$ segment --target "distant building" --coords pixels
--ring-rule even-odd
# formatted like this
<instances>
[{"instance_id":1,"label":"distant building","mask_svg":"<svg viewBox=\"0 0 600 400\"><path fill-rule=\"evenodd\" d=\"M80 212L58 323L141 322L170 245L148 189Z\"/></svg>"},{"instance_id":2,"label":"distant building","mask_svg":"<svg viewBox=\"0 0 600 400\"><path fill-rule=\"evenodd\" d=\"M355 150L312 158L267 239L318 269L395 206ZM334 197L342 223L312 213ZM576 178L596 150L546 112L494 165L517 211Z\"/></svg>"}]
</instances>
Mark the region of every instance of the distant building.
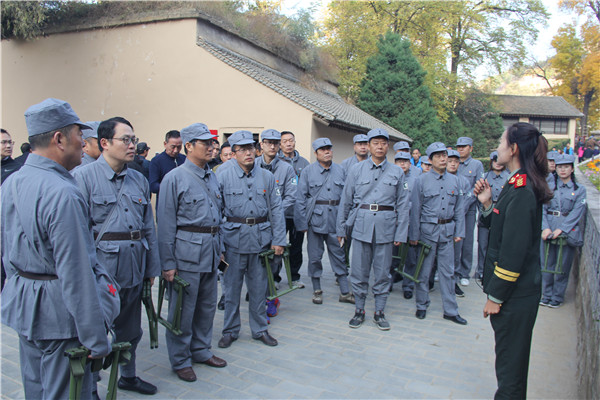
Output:
<instances>
[{"instance_id":1,"label":"distant building","mask_svg":"<svg viewBox=\"0 0 600 400\"><path fill-rule=\"evenodd\" d=\"M493 103L499 111L505 128L517 122L528 122L536 126L545 136L548 140L557 139L569 139L573 147L576 131L577 119L583 117L582 113L563 98L559 96L530 96L508 95L492 95L491 98Z\"/></svg>"},{"instance_id":2,"label":"distant building","mask_svg":"<svg viewBox=\"0 0 600 400\"><path fill-rule=\"evenodd\" d=\"M320 137L329 137L335 145L334 161L339 162L353 153L352 136L377 128L385 128L393 141L405 140L411 142L410 138L356 107L345 102L337 93L337 84L316 78L294 63L277 55L264 45L239 36L207 16L185 12L178 14L171 10L167 13L156 12L151 16L131 16L113 23L95 21L88 25L66 26L32 41L2 40L1 96L9 100L2 103L2 126L15 133L14 140L21 142L27 139L23 113L29 106L51 96L69 101L82 120L99 120L118 115L131 120L137 136L155 150L162 151L165 132L174 129L180 129L194 122L202 122L217 132L221 143L233 132L242 129L258 134L266 128L292 131L296 134L297 149L304 157L314 159L311 142Z\"/></svg>"}]
</instances>

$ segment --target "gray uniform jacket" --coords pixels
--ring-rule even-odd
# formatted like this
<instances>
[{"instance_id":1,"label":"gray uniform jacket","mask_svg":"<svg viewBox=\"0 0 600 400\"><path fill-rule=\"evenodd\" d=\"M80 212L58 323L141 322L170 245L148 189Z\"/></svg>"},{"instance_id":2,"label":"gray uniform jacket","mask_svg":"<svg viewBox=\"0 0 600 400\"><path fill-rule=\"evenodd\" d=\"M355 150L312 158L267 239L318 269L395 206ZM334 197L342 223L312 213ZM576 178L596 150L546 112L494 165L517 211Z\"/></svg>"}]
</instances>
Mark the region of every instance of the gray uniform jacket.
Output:
<instances>
[{"instance_id":1,"label":"gray uniform jacket","mask_svg":"<svg viewBox=\"0 0 600 400\"><path fill-rule=\"evenodd\" d=\"M160 262L148 182L142 174L125 166L121 173L116 174L101 155L96 162L86 165L72 172L84 197L90 208L93 233L99 233L103 224L107 223L108 227L105 232L111 232L115 233L141 231L142 240L121 240L117 241L101 240L97 247L97 255L100 262L117 281L122 288L131 288L141 284L144 278L157 277L160 273ZM116 203L116 209L110 220L106 221L112 208ZM116 199L122 184L124 188L121 197Z\"/></svg>"},{"instance_id":2,"label":"gray uniform jacket","mask_svg":"<svg viewBox=\"0 0 600 400\"><path fill-rule=\"evenodd\" d=\"M110 342L105 331L104 316L97 292L94 268L101 268L97 263L89 222L89 209L71 174L64 167L49 159L32 153L22 168L11 177L2 188L2 259L8 278L2 293L1 316L2 322L30 340L70 339L75 337L95 355L106 355L110 350ZM17 269L30 273L56 275L58 279L49 281L31 280L17 275ZM11 188L14 183L18 199L14 199ZM19 202L19 215L15 208L15 201ZM46 262L39 259L38 252L45 258ZM33 242L37 251L33 250Z\"/></svg>"},{"instance_id":3,"label":"gray uniform jacket","mask_svg":"<svg viewBox=\"0 0 600 400\"><path fill-rule=\"evenodd\" d=\"M576 229L581 229L577 225L586 209L586 190L584 186L580 185L575 189L573 182L563 183L559 178L557 182L558 188L554 190L554 196L550 202L543 205L542 226L542 230L547 229L554 230L559 229L566 234ZM551 215L547 212L556 212L557 210L561 215Z\"/></svg>"},{"instance_id":4,"label":"gray uniform jacket","mask_svg":"<svg viewBox=\"0 0 600 400\"><path fill-rule=\"evenodd\" d=\"M352 238L371 243L375 234L375 243L379 244L395 242L406 242L408 227L408 216L409 206L408 189L403 170L399 167L384 160L380 165L376 166L370 157L368 159L353 166L348 173L342 197L342 202L338 213L337 226L337 235L341 237L346 236L347 227L352 227ZM377 204L383 206L391 206L395 210L373 211L359 207L364 204Z\"/></svg>"},{"instance_id":5,"label":"gray uniform jacket","mask_svg":"<svg viewBox=\"0 0 600 400\"><path fill-rule=\"evenodd\" d=\"M492 171L488 171L485 178L490 185L492 192L492 202L496 202L510 174L505 168L501 173L497 175Z\"/></svg>"},{"instance_id":6,"label":"gray uniform jacket","mask_svg":"<svg viewBox=\"0 0 600 400\"><path fill-rule=\"evenodd\" d=\"M236 161L226 168L219 168L216 172L220 189L223 196L225 221L222 227L224 244L226 249L233 248L237 253L244 254L258 253L268 246L273 245L286 246L286 228L284 215L281 203L281 196L277 194L275 180L273 174L255 165L249 174L245 173ZM271 213L273 220L252 225L227 221L226 217L253 218L268 217L268 205L266 196L270 196Z\"/></svg>"},{"instance_id":7,"label":"gray uniform jacket","mask_svg":"<svg viewBox=\"0 0 600 400\"><path fill-rule=\"evenodd\" d=\"M469 184L469 192L473 192L475 184L479 179L484 177L484 171L483 164L478 160L476 160L470 157L464 162L461 161L458 170L458 175L464 176L468 180ZM475 205L477 201L476 196L472 196L468 198L464 207L465 212L470 211L475 211Z\"/></svg>"},{"instance_id":8,"label":"gray uniform jacket","mask_svg":"<svg viewBox=\"0 0 600 400\"><path fill-rule=\"evenodd\" d=\"M463 198L462 206L463 208L463 213L467 213L468 209L467 208L469 204L471 204L472 197L474 197L474 193L471 189L470 184L466 177L460 175L456 175L459 181L459 186L461 195ZM466 224L465 227L466 230Z\"/></svg>"},{"instance_id":9,"label":"gray uniform jacket","mask_svg":"<svg viewBox=\"0 0 600 400\"><path fill-rule=\"evenodd\" d=\"M357 157L355 153L354 155L342 161L340 164L344 171L348 171L352 166L360 162Z\"/></svg>"},{"instance_id":10,"label":"gray uniform jacket","mask_svg":"<svg viewBox=\"0 0 600 400\"><path fill-rule=\"evenodd\" d=\"M170 270L175 269L192 272L212 272L220 260L220 253L224 251L221 234L193 232L178 230L178 227L212 227L221 225L222 219L222 198L216 176L208 167L201 169L187 158L182 166L174 169L165 175L160 186L160 196L157 207L157 216L158 228L157 233L161 264L163 270ZM205 186L198 181L203 179Z\"/></svg>"},{"instance_id":11,"label":"gray uniform jacket","mask_svg":"<svg viewBox=\"0 0 600 400\"><path fill-rule=\"evenodd\" d=\"M270 164L265 164L262 156L256 158L255 163L262 168L267 165L267 170L273 173L276 185L276 189L281 197L282 201L282 206L286 218L293 218L294 212L294 205L296 197L297 183L297 176L292 166L277 157L274 158Z\"/></svg>"},{"instance_id":12,"label":"gray uniform jacket","mask_svg":"<svg viewBox=\"0 0 600 400\"><path fill-rule=\"evenodd\" d=\"M316 200L323 201L336 201L340 202L344 186L345 178L345 174L343 169L339 164L332 163L329 169L326 169L317 162L315 162L304 169L299 181L296 201L295 214L295 223L296 229L302 231L307 230L309 224L314 232L324 234L335 234L338 211L339 205L315 204ZM307 211L313 210L311 215L307 215Z\"/></svg>"},{"instance_id":13,"label":"gray uniform jacket","mask_svg":"<svg viewBox=\"0 0 600 400\"><path fill-rule=\"evenodd\" d=\"M294 156L291 158L284 155L284 153L280 150L277 155L281 160L285 161L290 164L293 168L298 178L301 174L302 170L308 166L309 164L308 160L300 156L297 150L294 150Z\"/></svg>"},{"instance_id":14,"label":"gray uniform jacket","mask_svg":"<svg viewBox=\"0 0 600 400\"><path fill-rule=\"evenodd\" d=\"M459 180L457 176L445 172L441 175L432 170L419 176L411 193L412 207L409 236L410 240L419 240L423 238L435 242L449 242L455 237L465 237L465 216L463 204L464 198L461 192ZM452 220L442 225L439 220Z\"/></svg>"}]
</instances>

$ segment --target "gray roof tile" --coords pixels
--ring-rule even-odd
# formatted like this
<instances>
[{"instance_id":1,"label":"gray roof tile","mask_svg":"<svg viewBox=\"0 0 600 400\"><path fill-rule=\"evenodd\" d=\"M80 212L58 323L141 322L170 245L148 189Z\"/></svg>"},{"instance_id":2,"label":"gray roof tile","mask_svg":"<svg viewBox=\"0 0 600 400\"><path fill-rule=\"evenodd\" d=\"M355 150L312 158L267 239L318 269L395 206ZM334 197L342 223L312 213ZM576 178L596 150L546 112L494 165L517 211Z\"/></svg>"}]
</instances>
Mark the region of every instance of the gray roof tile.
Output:
<instances>
[{"instance_id":1,"label":"gray roof tile","mask_svg":"<svg viewBox=\"0 0 600 400\"><path fill-rule=\"evenodd\" d=\"M350 131L363 133L375 128L382 128L387 130L391 137L412 142L412 139L355 106L347 103L338 95L330 92L313 90L301 86L297 79L268 67L249 58L218 45L211 43L200 37L197 43L217 58L236 69L251 77L257 81L312 112L317 116L332 125Z\"/></svg>"},{"instance_id":2,"label":"gray roof tile","mask_svg":"<svg viewBox=\"0 0 600 400\"><path fill-rule=\"evenodd\" d=\"M563 97L557 96L530 96L508 95L491 95L492 100L500 111L500 114L504 116L522 116L545 117L580 118L584 115L577 109L566 101Z\"/></svg>"}]
</instances>

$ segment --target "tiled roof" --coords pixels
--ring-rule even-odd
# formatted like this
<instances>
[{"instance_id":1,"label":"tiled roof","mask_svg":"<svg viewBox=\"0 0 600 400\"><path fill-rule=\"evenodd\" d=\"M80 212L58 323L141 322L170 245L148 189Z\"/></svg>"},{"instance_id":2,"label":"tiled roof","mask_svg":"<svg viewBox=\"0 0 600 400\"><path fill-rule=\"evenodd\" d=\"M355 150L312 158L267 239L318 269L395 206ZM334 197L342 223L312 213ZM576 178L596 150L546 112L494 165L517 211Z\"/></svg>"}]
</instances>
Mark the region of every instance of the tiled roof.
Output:
<instances>
[{"instance_id":1,"label":"tiled roof","mask_svg":"<svg viewBox=\"0 0 600 400\"><path fill-rule=\"evenodd\" d=\"M521 116L550 117L577 118L584 117L582 113L563 98L559 96L530 96L508 95L491 95L492 98L497 108L499 109L502 116Z\"/></svg>"},{"instance_id":2,"label":"tiled roof","mask_svg":"<svg viewBox=\"0 0 600 400\"><path fill-rule=\"evenodd\" d=\"M391 137L395 139L413 141L409 137L358 108L345 102L339 95L329 92L309 89L301 85L298 79L275 70L244 56L199 37L197 43L220 60L240 71L264 85L312 112L318 118L324 120L328 125L355 132L365 133L371 129L382 128L389 132Z\"/></svg>"}]
</instances>

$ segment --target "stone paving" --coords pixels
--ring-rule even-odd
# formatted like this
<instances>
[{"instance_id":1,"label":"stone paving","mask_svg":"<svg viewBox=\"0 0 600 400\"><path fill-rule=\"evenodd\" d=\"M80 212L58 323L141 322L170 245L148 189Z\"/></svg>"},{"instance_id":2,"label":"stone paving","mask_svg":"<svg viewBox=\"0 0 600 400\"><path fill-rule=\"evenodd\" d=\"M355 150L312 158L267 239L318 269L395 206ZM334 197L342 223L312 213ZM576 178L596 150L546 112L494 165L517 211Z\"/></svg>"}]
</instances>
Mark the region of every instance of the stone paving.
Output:
<instances>
[{"instance_id":1,"label":"stone paving","mask_svg":"<svg viewBox=\"0 0 600 400\"><path fill-rule=\"evenodd\" d=\"M242 330L239 338L228 350L216 347L223 324L223 311L216 311L213 336L214 354L229 361L227 368L217 369L200 364L193 366L199 380L193 383L181 382L170 369L164 336L164 328L159 325L160 348L150 350L146 318L143 323L145 334L138 348L138 376L157 384L159 392L152 399L285 399L289 398L376 399L394 398L411 399L469 399L492 398L496 388L494 369L493 332L488 320L481 317L485 296L474 281L464 289L467 297L458 299L460 314L469 321L467 326L460 326L443 319L439 289L431 293L431 304L425 320L416 320L414 299L405 301L399 284L388 300L385 314L393 329L386 332L378 330L372 321L374 302L371 294L367 301L367 319L360 329L350 329L347 324L354 312L354 305L338 303L339 290L326 260L323 279L324 301L322 305L311 304L311 288L297 290L282 297L279 315L271 319L269 331L280 343L272 349L251 338L247 319L247 303L242 301ZM534 332L528 394L530 398L549 399L576 399L576 329L572 287L569 287L566 304L557 310L541 307ZM24 397L21 383L18 352L18 338L12 329L1 326L1 399L19 399ZM108 374L104 370L99 387L101 398L105 396ZM118 397L124 399L149 397L119 390ZM304 283L310 283L306 276L306 252L302 271Z\"/></svg>"}]
</instances>

